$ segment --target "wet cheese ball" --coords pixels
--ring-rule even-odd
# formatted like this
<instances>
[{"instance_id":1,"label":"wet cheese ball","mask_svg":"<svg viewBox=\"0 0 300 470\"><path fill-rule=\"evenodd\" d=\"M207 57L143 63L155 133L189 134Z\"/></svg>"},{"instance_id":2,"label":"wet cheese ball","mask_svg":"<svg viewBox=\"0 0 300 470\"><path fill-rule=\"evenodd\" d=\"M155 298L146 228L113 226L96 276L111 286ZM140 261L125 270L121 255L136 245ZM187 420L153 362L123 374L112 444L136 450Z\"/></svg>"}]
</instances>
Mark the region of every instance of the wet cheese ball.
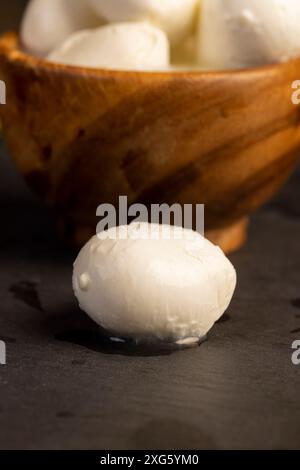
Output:
<instances>
[{"instance_id":1,"label":"wet cheese ball","mask_svg":"<svg viewBox=\"0 0 300 470\"><path fill-rule=\"evenodd\" d=\"M102 232L102 240L95 236L82 249L74 265L73 288L81 308L97 323L114 335L123 338L133 338L137 340L153 339L183 343L196 341L200 338L204 337L229 306L236 284L236 273L234 267L220 249L196 232L181 229L179 233L173 227L134 223L128 226Z\"/></svg>"}]
</instances>

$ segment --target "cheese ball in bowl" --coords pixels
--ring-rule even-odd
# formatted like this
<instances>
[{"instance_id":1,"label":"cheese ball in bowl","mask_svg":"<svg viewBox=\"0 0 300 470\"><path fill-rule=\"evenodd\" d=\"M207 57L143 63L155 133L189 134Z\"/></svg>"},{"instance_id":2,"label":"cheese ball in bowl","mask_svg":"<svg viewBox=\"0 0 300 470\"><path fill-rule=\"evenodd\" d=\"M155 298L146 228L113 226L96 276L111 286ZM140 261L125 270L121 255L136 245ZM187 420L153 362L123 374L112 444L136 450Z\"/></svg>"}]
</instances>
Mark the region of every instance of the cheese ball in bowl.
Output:
<instances>
[{"instance_id":1,"label":"cheese ball in bowl","mask_svg":"<svg viewBox=\"0 0 300 470\"><path fill-rule=\"evenodd\" d=\"M94 10L98 14L109 22L130 21L149 21L164 31L168 36L173 46L179 43L193 30L195 24L199 5L199 0L88 0L90 5Z\"/></svg>"},{"instance_id":2,"label":"cheese ball in bowl","mask_svg":"<svg viewBox=\"0 0 300 470\"><path fill-rule=\"evenodd\" d=\"M35 55L42 56L46 55L68 37L75 32L82 29L96 27L103 23L103 20L98 17L93 11L86 0L31 0L27 5L21 25L21 39L23 47L30 53Z\"/></svg>"}]
</instances>

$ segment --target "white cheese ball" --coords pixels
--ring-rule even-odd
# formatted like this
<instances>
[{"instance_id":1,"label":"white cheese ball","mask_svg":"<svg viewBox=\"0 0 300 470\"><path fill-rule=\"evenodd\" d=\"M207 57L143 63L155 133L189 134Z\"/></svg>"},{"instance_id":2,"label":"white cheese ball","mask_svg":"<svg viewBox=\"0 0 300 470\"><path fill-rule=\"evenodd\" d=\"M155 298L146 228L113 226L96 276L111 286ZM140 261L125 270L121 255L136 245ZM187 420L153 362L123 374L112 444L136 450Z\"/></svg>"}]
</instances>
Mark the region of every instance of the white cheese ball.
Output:
<instances>
[{"instance_id":1,"label":"white cheese ball","mask_svg":"<svg viewBox=\"0 0 300 470\"><path fill-rule=\"evenodd\" d=\"M249 67L282 61L300 54L300 35L299 31L300 17L300 0L202 0L202 13L200 19L198 61L207 68L219 69Z\"/></svg>"},{"instance_id":2,"label":"white cheese ball","mask_svg":"<svg viewBox=\"0 0 300 470\"><path fill-rule=\"evenodd\" d=\"M176 44L189 34L193 28L197 12L197 8L199 4L199 0L89 0L90 4L95 10L109 22L130 21L149 21L165 31L169 38L172 44Z\"/></svg>"},{"instance_id":3,"label":"white cheese ball","mask_svg":"<svg viewBox=\"0 0 300 470\"><path fill-rule=\"evenodd\" d=\"M176 48L173 48L172 52L171 61L173 66L185 66L186 69L193 69L197 67L199 68L196 57L197 51L197 41L195 35L191 35L179 44Z\"/></svg>"},{"instance_id":4,"label":"white cheese ball","mask_svg":"<svg viewBox=\"0 0 300 470\"><path fill-rule=\"evenodd\" d=\"M179 343L192 342L204 337L229 306L236 284L236 270L220 249L199 234L190 230L182 229L180 238L176 238L173 227L142 223L134 223L126 227L118 228L117 233L124 228L128 231L124 240L119 237L102 239L95 236L82 249L74 265L73 288L81 308L98 324L116 336L124 338L165 340ZM152 229L159 236L145 239L143 234ZM110 229L104 234L108 237L113 237L114 229ZM163 230L170 230L171 237L165 239Z\"/></svg>"},{"instance_id":5,"label":"white cheese ball","mask_svg":"<svg viewBox=\"0 0 300 470\"><path fill-rule=\"evenodd\" d=\"M89 67L114 69L121 70L147 70L164 69L169 66L169 60L170 53L168 40L164 32L153 26L147 23L119 23L101 27L97 29L88 31L82 31L71 36L59 47L48 56L48 60L65 64Z\"/></svg>"},{"instance_id":6,"label":"white cheese ball","mask_svg":"<svg viewBox=\"0 0 300 470\"><path fill-rule=\"evenodd\" d=\"M70 35L76 31L81 29L94 27L103 23L99 17L92 10L89 6L87 0L31 0L28 5L25 11L21 26L21 40L23 45L28 52L36 55L43 56L47 54Z\"/></svg>"}]
</instances>

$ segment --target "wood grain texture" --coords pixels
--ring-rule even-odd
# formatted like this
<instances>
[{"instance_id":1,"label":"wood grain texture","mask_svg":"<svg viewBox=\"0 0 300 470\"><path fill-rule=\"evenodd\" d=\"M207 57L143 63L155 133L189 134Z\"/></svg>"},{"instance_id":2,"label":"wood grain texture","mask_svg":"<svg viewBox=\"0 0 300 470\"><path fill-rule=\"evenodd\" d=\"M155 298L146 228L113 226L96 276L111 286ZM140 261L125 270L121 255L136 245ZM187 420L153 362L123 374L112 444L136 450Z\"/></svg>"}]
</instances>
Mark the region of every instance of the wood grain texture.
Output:
<instances>
[{"instance_id":1,"label":"wood grain texture","mask_svg":"<svg viewBox=\"0 0 300 470\"><path fill-rule=\"evenodd\" d=\"M292 82L300 77L300 60L249 70L219 73L201 72L150 73L95 70L57 65L26 55L19 50L17 38L14 34L5 34L0 41L0 72L7 85L7 105L0 108L5 137L14 160L32 188L49 204L56 209L62 222L60 226L66 236L81 245L96 228L95 210L103 202L116 204L119 195L128 195L129 203L204 203L206 207L206 228L217 243L226 240L226 251L237 248L245 240L245 226L243 220L270 198L280 188L294 168L300 143L300 110L291 102Z\"/></svg>"}]
</instances>

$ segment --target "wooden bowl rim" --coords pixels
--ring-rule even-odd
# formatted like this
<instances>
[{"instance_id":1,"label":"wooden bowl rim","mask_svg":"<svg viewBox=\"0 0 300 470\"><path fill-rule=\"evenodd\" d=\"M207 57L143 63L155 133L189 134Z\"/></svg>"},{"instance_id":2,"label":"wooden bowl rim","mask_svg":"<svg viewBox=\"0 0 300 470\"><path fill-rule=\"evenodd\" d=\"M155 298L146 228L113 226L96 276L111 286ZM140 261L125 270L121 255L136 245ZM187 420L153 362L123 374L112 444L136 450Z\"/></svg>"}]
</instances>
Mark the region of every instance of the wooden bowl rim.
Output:
<instances>
[{"instance_id":1,"label":"wooden bowl rim","mask_svg":"<svg viewBox=\"0 0 300 470\"><path fill-rule=\"evenodd\" d=\"M282 72L285 68L296 67L300 68L300 57L294 58L284 62L278 62L257 67L237 69L215 70L185 70L163 71L141 71L104 69L88 67L84 67L55 63L40 57L31 55L23 51L20 47L21 44L18 33L10 31L0 35L0 54L8 60L8 62L21 64L25 68L33 68L37 70L42 70L51 73L62 73L86 77L88 76L96 78L125 78L151 80L169 80L173 78L182 80L211 78L212 79L229 79L227 78L238 79L270 75Z\"/></svg>"}]
</instances>

